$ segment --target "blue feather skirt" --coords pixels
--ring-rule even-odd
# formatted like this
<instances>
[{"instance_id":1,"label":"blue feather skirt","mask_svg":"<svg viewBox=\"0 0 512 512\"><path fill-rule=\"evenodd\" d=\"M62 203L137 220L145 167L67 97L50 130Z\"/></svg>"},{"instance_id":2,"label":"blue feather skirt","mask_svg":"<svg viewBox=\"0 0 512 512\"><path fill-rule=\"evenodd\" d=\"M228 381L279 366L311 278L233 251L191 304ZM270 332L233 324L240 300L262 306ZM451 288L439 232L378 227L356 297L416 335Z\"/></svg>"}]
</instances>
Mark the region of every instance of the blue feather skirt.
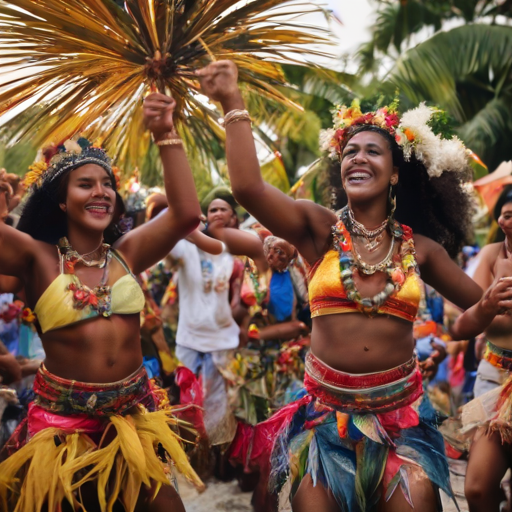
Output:
<instances>
[{"instance_id":1,"label":"blue feather skirt","mask_svg":"<svg viewBox=\"0 0 512 512\"><path fill-rule=\"evenodd\" d=\"M269 476L269 487L272 492L279 492L287 481L291 482L291 500L305 475L310 475L313 485L321 485L332 493L343 512L371 512L382 498L389 499L398 488L413 506L409 481L410 470L415 468L423 471L436 489L441 489L455 501L450 482L448 465L444 450L444 441L437 428L437 415L427 398L422 398L423 391L421 376L414 359L400 367L384 372L360 376L343 373L329 367L310 353L306 359L305 396L283 408L266 421L255 426L250 433L239 431L245 440L234 439L245 446L246 467L257 467Z\"/></svg>"}]
</instances>

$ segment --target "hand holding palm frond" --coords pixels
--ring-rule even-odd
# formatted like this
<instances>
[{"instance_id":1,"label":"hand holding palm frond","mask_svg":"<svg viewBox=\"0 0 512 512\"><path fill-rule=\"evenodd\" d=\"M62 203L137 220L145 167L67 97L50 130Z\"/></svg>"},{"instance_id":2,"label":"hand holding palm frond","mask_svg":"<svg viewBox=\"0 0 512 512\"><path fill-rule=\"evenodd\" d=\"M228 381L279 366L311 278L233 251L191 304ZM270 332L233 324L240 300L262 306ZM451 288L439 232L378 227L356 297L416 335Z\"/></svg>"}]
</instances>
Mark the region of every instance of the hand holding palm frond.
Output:
<instances>
[{"instance_id":1,"label":"hand holding palm frond","mask_svg":"<svg viewBox=\"0 0 512 512\"><path fill-rule=\"evenodd\" d=\"M23 111L36 101L39 106L29 120L20 126L15 140L31 138L37 145L60 141L82 130L92 139L100 138L114 157L133 164L147 150L149 139L142 136L142 98L153 85L169 92L177 102L175 118L179 130L189 146L194 145L208 155L212 139L223 135L216 122L217 114L199 95L199 85L193 71L216 58L233 60L238 66L241 81L249 93L256 93L271 100L290 104L278 87L286 82L278 62L294 61L293 55L320 52L303 46L329 42L318 30L299 31L292 22L282 22L282 5L289 5L297 16L307 4L277 0L253 0L242 4L237 0L126 0L124 11L112 0L16 0L16 5L0 0L0 116L17 107Z\"/></svg>"}]
</instances>

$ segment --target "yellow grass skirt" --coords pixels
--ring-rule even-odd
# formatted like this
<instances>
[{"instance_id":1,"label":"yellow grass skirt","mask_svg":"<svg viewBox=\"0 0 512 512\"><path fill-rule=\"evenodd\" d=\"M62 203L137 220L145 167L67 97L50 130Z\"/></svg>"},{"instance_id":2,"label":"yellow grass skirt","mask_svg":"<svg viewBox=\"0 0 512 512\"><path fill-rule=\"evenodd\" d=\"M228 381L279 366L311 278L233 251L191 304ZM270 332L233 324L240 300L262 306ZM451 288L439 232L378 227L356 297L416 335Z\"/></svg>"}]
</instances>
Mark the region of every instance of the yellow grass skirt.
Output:
<instances>
[{"instance_id":1,"label":"yellow grass skirt","mask_svg":"<svg viewBox=\"0 0 512 512\"><path fill-rule=\"evenodd\" d=\"M123 415L110 415L102 416L81 414L60 416L40 406L37 399L29 408L28 426L36 424L41 416L45 425L56 424L45 428L32 435L26 443L0 464L0 510L8 512L39 512L45 504L49 512L61 512L61 503L65 498L77 510L86 510L81 502L80 489L85 483L94 482L97 488L97 495L102 512L112 511L115 501L120 500L127 512L133 511L143 484L156 495L161 485L171 485L173 466L198 488L203 489L204 485L190 465L177 433L173 431L179 421L172 415L172 406L151 412L142 404L134 405ZM81 384L74 382L74 392ZM154 397L154 385L150 391Z\"/></svg>"}]
</instances>

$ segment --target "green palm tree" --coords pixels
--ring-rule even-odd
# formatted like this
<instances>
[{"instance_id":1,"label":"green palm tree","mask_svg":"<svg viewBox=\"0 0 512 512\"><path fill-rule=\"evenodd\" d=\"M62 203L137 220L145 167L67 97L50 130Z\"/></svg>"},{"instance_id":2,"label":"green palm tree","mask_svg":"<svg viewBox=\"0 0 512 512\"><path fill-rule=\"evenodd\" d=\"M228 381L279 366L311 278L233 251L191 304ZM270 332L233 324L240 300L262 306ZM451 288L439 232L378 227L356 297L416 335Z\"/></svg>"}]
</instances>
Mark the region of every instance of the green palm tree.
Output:
<instances>
[{"instance_id":1,"label":"green palm tree","mask_svg":"<svg viewBox=\"0 0 512 512\"><path fill-rule=\"evenodd\" d=\"M462 26L446 32L441 32L403 54L397 61L389 77L389 81L398 87L412 102L427 101L440 106L455 118L457 125L457 132L466 145L476 152L492 170L501 162L512 158L512 148L510 144L512 137L512 27L479 24Z\"/></svg>"},{"instance_id":2,"label":"green palm tree","mask_svg":"<svg viewBox=\"0 0 512 512\"><path fill-rule=\"evenodd\" d=\"M356 56L360 66L360 72L378 72L380 60L383 56L397 58L406 50L411 47L413 35L430 30L433 33L441 29L447 20L458 19L465 23L473 23L487 19L491 19L493 23L498 15L510 17L512 13L512 0L502 2L495 0L375 0L377 7L377 15L376 20L371 30L372 36L369 41L360 46Z\"/></svg>"}]
</instances>

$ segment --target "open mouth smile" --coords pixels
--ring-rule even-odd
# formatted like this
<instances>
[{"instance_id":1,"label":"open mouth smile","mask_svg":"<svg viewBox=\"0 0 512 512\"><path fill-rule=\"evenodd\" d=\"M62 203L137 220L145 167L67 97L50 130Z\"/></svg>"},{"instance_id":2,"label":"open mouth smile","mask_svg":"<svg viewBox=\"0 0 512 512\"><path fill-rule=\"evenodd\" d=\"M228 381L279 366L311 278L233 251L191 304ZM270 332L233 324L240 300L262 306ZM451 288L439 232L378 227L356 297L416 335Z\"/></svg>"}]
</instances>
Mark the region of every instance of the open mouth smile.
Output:
<instances>
[{"instance_id":1,"label":"open mouth smile","mask_svg":"<svg viewBox=\"0 0 512 512\"><path fill-rule=\"evenodd\" d=\"M111 212L111 205L110 205L106 203L94 203L87 205L85 208L88 212L95 216L99 217L103 217L109 215Z\"/></svg>"},{"instance_id":2,"label":"open mouth smile","mask_svg":"<svg viewBox=\"0 0 512 512\"><path fill-rule=\"evenodd\" d=\"M356 184L363 183L372 178L372 174L366 171L358 170L359 171L355 171L348 173L347 172L346 181L351 184Z\"/></svg>"}]
</instances>

